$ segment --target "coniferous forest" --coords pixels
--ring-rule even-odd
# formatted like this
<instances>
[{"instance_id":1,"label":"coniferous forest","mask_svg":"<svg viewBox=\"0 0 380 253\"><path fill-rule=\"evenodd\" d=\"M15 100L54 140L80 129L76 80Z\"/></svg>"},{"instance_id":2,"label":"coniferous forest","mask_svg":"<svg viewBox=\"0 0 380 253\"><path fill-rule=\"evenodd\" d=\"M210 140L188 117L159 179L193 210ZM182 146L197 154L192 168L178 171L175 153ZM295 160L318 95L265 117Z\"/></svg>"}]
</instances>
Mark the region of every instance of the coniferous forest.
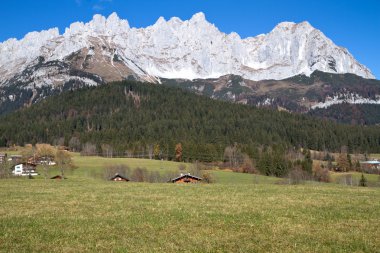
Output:
<instances>
[{"instance_id":1,"label":"coniferous forest","mask_svg":"<svg viewBox=\"0 0 380 253\"><path fill-rule=\"evenodd\" d=\"M174 160L176 143L182 143L183 159L189 161L199 160L204 161L218 161L222 159L226 146L238 145L241 150L254 157L258 149L274 149L303 148L316 150L339 151L343 145L351 152L365 153L380 152L380 128L376 126L356 126L339 124L326 120L321 120L308 116L255 108L249 106L214 100L188 92L182 89L130 81L125 81L96 87L89 87L74 91L69 91L46 99L28 108L22 109L12 114L4 116L0 119L0 145L5 146L44 143L64 145L75 151L80 151L91 145L98 153L106 146L116 155L137 154L151 151L155 156Z\"/></svg>"}]
</instances>

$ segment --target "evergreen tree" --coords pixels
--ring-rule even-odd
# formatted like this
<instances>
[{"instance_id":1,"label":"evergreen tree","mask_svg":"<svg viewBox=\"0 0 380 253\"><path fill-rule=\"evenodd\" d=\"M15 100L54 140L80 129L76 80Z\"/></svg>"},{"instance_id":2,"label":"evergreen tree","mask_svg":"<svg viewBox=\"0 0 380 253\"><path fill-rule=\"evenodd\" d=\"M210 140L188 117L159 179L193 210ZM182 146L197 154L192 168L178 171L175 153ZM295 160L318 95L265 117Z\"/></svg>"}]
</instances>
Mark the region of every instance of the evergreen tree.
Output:
<instances>
[{"instance_id":1,"label":"evergreen tree","mask_svg":"<svg viewBox=\"0 0 380 253\"><path fill-rule=\"evenodd\" d=\"M366 187L367 185L367 179L365 178L363 172L361 175L361 178L359 182L359 186Z\"/></svg>"}]
</instances>

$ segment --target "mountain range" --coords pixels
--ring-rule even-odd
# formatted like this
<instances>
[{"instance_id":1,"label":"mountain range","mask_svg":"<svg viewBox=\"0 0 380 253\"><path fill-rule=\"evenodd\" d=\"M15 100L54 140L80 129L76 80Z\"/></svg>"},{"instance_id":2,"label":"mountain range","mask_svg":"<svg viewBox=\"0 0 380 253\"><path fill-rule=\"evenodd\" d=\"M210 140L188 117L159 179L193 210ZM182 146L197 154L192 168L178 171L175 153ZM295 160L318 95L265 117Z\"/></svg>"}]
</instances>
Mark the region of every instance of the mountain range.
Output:
<instances>
[{"instance_id":1,"label":"mountain range","mask_svg":"<svg viewBox=\"0 0 380 253\"><path fill-rule=\"evenodd\" d=\"M306 22L299 23L287 22L279 23L270 33L242 39L237 33L224 34L215 25L208 22L203 13L197 13L190 20L184 21L174 17L167 21L161 16L154 25L143 28L130 27L128 21L121 19L114 13L107 18L96 14L89 23L75 22L61 34L56 27L45 31L28 33L22 40L10 39L0 44L0 114L8 113L24 106L28 106L61 91L129 79L144 81L160 84L179 85L209 96L257 106L272 106L289 111L304 112L344 103L363 104L380 104L380 84L368 68L360 63L344 48L336 45L320 31Z\"/></svg>"}]
</instances>

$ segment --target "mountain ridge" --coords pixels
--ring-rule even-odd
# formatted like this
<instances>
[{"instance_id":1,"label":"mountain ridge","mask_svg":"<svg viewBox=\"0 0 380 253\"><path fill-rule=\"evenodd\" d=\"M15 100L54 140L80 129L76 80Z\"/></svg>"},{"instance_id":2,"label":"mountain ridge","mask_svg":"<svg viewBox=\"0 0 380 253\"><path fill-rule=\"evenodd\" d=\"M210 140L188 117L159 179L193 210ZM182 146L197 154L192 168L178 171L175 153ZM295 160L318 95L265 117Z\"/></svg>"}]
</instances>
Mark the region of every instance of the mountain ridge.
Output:
<instances>
[{"instance_id":1,"label":"mountain ridge","mask_svg":"<svg viewBox=\"0 0 380 253\"><path fill-rule=\"evenodd\" d=\"M147 81L158 81L157 78L183 78L187 79L206 78L214 78L229 74L239 75L249 80L282 79L301 74L309 75L316 70L335 73L352 73L367 78L374 78L369 69L356 61L347 49L337 46L320 31L311 26L308 22L295 23L291 22L281 22L268 34L243 39L236 33L224 34L215 25L208 22L204 14L200 12L187 21L174 17L167 21L161 17L152 25L145 28L131 28L128 21L120 19L115 12L107 18L97 14L89 23L76 22L67 27L62 35L56 27L45 31L28 33L22 40L10 39L0 44L0 81L2 85L20 69L23 70L39 57L43 57L47 61L66 61L69 56L85 50L85 57L94 58L107 58L107 62L112 66L115 56L128 68L119 72L120 76L114 76L112 81L119 80L128 76L133 75Z\"/></svg>"},{"instance_id":2,"label":"mountain ridge","mask_svg":"<svg viewBox=\"0 0 380 253\"><path fill-rule=\"evenodd\" d=\"M95 86L115 81L134 80L161 84L170 83L185 84L198 93L226 100L258 106L274 106L281 109L303 113L315 108L348 101L376 103L380 102L380 90L374 77L368 68L356 61L347 49L337 46L320 31L305 21L300 23L288 22L281 22L268 33L242 39L237 33L224 34L213 24L207 21L204 13L196 13L191 19L183 21L175 17L166 20L161 16L154 25L143 28L132 28L127 20L120 19L114 12L107 18L96 14L90 22L73 22L61 35L58 28L28 33L22 40L10 39L0 44L0 114L5 114L22 107L29 106L51 95L88 86ZM314 85L310 95L305 96L307 102L303 101L303 90L307 90L302 82L308 83L316 72L323 73L322 81ZM347 72L359 76L353 81L349 78L349 85L339 80L346 78ZM325 79L334 74L342 77ZM201 87L206 88L206 92L196 90ZM340 87L330 82L338 82ZM295 80L300 77L301 83Z\"/></svg>"}]
</instances>

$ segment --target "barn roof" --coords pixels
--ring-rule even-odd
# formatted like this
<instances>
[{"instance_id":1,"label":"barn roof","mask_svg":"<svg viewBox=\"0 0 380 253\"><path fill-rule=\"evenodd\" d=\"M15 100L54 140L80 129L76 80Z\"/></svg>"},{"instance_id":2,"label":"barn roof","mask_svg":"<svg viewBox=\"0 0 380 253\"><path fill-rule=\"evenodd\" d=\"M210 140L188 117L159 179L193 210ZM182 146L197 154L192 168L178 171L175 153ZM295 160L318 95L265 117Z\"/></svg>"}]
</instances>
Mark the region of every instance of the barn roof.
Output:
<instances>
[{"instance_id":1,"label":"barn roof","mask_svg":"<svg viewBox=\"0 0 380 253\"><path fill-rule=\"evenodd\" d=\"M116 178L120 178L127 181L131 181L129 179L123 176L118 173L117 173L112 177L111 176L110 180L114 180Z\"/></svg>"},{"instance_id":2,"label":"barn roof","mask_svg":"<svg viewBox=\"0 0 380 253\"><path fill-rule=\"evenodd\" d=\"M189 173L185 174L182 174L178 177L170 180L169 182L174 182L179 180L183 178L191 178L196 180L200 180L198 181L202 180L202 178L192 175Z\"/></svg>"},{"instance_id":3,"label":"barn roof","mask_svg":"<svg viewBox=\"0 0 380 253\"><path fill-rule=\"evenodd\" d=\"M61 176L61 175L57 175L50 178L51 179L68 179L66 178Z\"/></svg>"},{"instance_id":4,"label":"barn roof","mask_svg":"<svg viewBox=\"0 0 380 253\"><path fill-rule=\"evenodd\" d=\"M25 166L37 167L37 165L33 163L25 162L21 162L23 163L18 163L13 166L14 167L21 164Z\"/></svg>"},{"instance_id":5,"label":"barn roof","mask_svg":"<svg viewBox=\"0 0 380 253\"><path fill-rule=\"evenodd\" d=\"M371 160L373 161L363 161L359 163L366 164L374 164L379 165L380 163L380 162L376 160Z\"/></svg>"}]
</instances>

